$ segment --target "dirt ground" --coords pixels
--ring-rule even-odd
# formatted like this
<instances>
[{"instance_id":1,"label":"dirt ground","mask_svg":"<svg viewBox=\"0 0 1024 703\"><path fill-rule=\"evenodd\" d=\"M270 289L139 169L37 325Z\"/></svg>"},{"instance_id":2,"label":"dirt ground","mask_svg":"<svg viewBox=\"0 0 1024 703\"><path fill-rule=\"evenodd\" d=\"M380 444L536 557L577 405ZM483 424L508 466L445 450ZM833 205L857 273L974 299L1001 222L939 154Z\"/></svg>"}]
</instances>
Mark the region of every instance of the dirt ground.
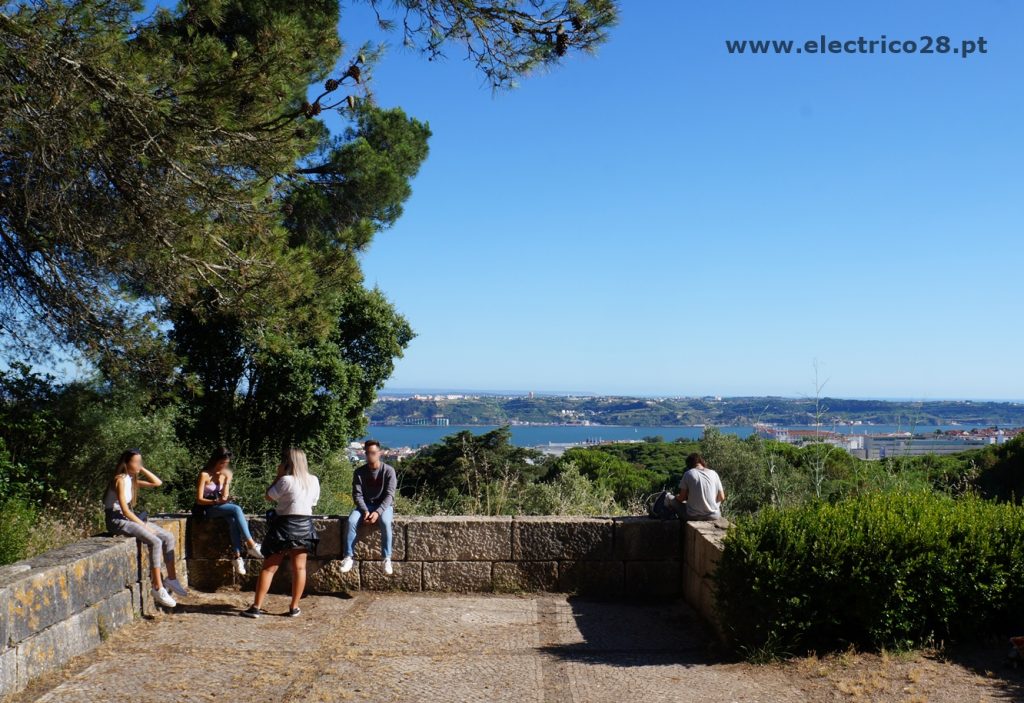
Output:
<instances>
[{"instance_id":1,"label":"dirt ground","mask_svg":"<svg viewBox=\"0 0 1024 703\"><path fill-rule=\"evenodd\" d=\"M287 598L271 595L268 615L253 621L237 615L250 602L251 593L221 592L184 597L176 610L134 624L113 634L97 649L10 699L9 703L33 701L99 703L242 700L333 701L528 701L549 702L698 701L705 702L846 701L925 702L1024 701L1024 673L1006 665L1006 648L997 642L941 658L931 653L882 655L849 653L762 665L727 660L717 652L710 635L686 605L674 602L609 602L556 594L482 595L359 593L350 596L310 596L304 599L300 618L286 618Z\"/></svg>"}]
</instances>

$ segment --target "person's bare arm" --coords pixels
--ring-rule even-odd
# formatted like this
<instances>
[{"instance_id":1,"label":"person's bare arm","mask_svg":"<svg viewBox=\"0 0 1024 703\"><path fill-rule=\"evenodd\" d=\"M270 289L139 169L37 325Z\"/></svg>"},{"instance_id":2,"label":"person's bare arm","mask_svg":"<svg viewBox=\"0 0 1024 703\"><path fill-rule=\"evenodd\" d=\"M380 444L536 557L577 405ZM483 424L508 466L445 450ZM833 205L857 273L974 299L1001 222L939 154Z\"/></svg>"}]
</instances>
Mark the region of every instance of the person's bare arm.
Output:
<instances>
[{"instance_id":1,"label":"person's bare arm","mask_svg":"<svg viewBox=\"0 0 1024 703\"><path fill-rule=\"evenodd\" d=\"M230 489L233 477L233 474L230 470L226 470L221 473L224 477L224 485L220 495L219 503L229 503Z\"/></svg>"},{"instance_id":2,"label":"person's bare arm","mask_svg":"<svg viewBox=\"0 0 1024 703\"><path fill-rule=\"evenodd\" d=\"M284 466L279 464L277 471L277 475L274 481L268 488L264 498L271 502L277 502L279 494L273 493L277 485L281 480L284 475Z\"/></svg>"},{"instance_id":3,"label":"person's bare arm","mask_svg":"<svg viewBox=\"0 0 1024 703\"><path fill-rule=\"evenodd\" d=\"M162 480L155 475L155 474L145 467L141 467L140 472L140 477L136 479L139 486L143 487L154 488L162 485ZM145 476L146 478L142 480L141 476Z\"/></svg>"},{"instance_id":4,"label":"person's bare arm","mask_svg":"<svg viewBox=\"0 0 1024 703\"><path fill-rule=\"evenodd\" d=\"M204 497L204 491L206 483L208 483L211 478L209 474L204 471L201 472L197 483L196 496L196 501L198 505L209 506L216 505L218 501Z\"/></svg>"},{"instance_id":5,"label":"person's bare arm","mask_svg":"<svg viewBox=\"0 0 1024 703\"><path fill-rule=\"evenodd\" d=\"M128 483L122 479L118 479L117 484L118 500L121 511L127 520L131 521L144 526L146 525L134 512L131 508L131 496L128 495Z\"/></svg>"}]
</instances>

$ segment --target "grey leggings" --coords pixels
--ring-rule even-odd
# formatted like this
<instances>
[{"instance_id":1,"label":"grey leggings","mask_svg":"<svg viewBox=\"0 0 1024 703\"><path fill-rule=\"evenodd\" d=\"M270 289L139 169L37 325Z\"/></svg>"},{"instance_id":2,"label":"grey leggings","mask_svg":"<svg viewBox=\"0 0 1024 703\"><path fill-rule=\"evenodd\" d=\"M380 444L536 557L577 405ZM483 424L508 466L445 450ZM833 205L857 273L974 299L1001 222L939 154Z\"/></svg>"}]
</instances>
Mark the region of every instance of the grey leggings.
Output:
<instances>
[{"instance_id":1,"label":"grey leggings","mask_svg":"<svg viewBox=\"0 0 1024 703\"><path fill-rule=\"evenodd\" d=\"M110 533L133 536L148 545L150 554L151 567L157 569L163 566L164 556L173 565L175 558L175 538L170 532L154 524L141 525L127 519L108 518L106 522L107 529Z\"/></svg>"}]
</instances>

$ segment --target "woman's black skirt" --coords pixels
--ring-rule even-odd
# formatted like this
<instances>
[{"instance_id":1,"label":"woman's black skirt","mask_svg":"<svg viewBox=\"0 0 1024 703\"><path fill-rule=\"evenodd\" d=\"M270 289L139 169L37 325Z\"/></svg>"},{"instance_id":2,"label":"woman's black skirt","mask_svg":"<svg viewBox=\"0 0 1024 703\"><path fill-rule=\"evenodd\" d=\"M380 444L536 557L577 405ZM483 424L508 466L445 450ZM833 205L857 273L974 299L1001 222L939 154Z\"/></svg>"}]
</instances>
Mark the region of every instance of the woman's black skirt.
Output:
<instances>
[{"instance_id":1,"label":"woman's black skirt","mask_svg":"<svg viewBox=\"0 0 1024 703\"><path fill-rule=\"evenodd\" d=\"M274 515L268 522L266 537L262 543L261 550L265 557L295 549L305 549L310 555L315 554L319 539L315 530L312 517L304 515Z\"/></svg>"}]
</instances>

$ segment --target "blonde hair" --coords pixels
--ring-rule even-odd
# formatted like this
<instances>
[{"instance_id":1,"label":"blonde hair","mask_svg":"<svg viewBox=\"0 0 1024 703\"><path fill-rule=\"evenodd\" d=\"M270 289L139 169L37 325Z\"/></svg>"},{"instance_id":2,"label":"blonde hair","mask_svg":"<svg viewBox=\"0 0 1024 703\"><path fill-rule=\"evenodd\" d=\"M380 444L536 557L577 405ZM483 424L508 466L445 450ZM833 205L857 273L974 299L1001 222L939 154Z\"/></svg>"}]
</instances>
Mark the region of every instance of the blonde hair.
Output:
<instances>
[{"instance_id":1,"label":"blonde hair","mask_svg":"<svg viewBox=\"0 0 1024 703\"><path fill-rule=\"evenodd\" d=\"M281 462L284 468L284 474L293 476L296 481L305 489L309 488L311 475L308 469L308 464L305 452L299 448L286 448L282 454Z\"/></svg>"}]
</instances>

